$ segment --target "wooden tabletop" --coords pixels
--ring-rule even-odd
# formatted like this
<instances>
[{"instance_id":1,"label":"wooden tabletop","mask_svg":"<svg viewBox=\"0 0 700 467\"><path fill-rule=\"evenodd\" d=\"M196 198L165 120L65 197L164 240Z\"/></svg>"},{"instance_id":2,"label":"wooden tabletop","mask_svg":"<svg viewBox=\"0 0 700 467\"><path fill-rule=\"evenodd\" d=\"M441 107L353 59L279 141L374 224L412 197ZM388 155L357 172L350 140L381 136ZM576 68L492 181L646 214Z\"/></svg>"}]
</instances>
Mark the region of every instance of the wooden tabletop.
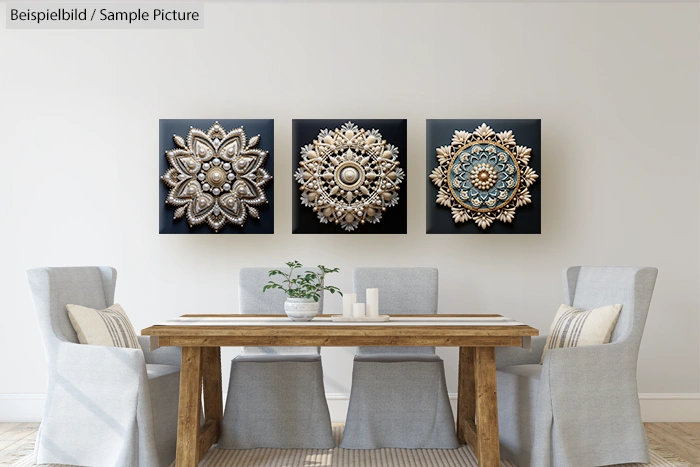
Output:
<instances>
[{"instance_id":1,"label":"wooden tabletop","mask_svg":"<svg viewBox=\"0 0 700 467\"><path fill-rule=\"evenodd\" d=\"M523 345L523 338L539 335L538 330L522 323L494 314L391 315L390 322L332 322L329 315L319 315L311 322L293 322L284 315L259 315L221 314L217 315L187 315L143 329L141 334L159 338L157 346L364 346L517 346Z\"/></svg>"}]
</instances>

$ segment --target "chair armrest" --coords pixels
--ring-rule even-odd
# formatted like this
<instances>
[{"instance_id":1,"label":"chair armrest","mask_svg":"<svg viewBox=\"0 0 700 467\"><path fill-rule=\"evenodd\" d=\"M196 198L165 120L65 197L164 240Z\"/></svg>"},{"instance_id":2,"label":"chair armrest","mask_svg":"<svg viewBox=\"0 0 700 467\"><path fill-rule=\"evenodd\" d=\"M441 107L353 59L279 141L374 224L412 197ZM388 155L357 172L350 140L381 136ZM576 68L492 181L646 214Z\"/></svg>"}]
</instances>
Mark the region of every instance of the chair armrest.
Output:
<instances>
[{"instance_id":1,"label":"chair armrest","mask_svg":"<svg viewBox=\"0 0 700 467\"><path fill-rule=\"evenodd\" d=\"M81 344L63 341L59 345L53 361L49 363L49 371L55 371L61 378L71 381L96 381L100 389L105 389L106 385L114 384L123 387L125 379L133 379L137 382L142 370L145 374L145 361L143 353L137 349Z\"/></svg>"},{"instance_id":2,"label":"chair armrest","mask_svg":"<svg viewBox=\"0 0 700 467\"><path fill-rule=\"evenodd\" d=\"M546 352L543 363L543 372L548 374L552 387L560 384L569 392L579 394L585 398L608 388L615 394L629 390L637 394L636 373L637 349L633 346L624 341L615 343L576 347L550 349Z\"/></svg>"},{"instance_id":3,"label":"chair armrest","mask_svg":"<svg viewBox=\"0 0 700 467\"><path fill-rule=\"evenodd\" d=\"M499 368L516 365L533 364L540 363L543 350L546 342L547 336L537 336L532 337L531 346L531 352L521 347L496 347L496 367Z\"/></svg>"},{"instance_id":4,"label":"chair armrest","mask_svg":"<svg viewBox=\"0 0 700 467\"><path fill-rule=\"evenodd\" d=\"M150 349L150 336L138 336L138 340L144 355L145 361L148 364L162 364L180 367L181 363L181 347L161 347L152 351Z\"/></svg>"},{"instance_id":5,"label":"chair armrest","mask_svg":"<svg viewBox=\"0 0 700 467\"><path fill-rule=\"evenodd\" d=\"M577 437L583 446L599 442L601 438L613 439L622 433L629 439L635 439L642 445L647 442L642 423L636 376L637 345L625 341L607 344L546 350L540 380L541 390L538 401L538 407L548 407L550 412L543 424L551 423L555 418L558 433L577 433Z\"/></svg>"},{"instance_id":6,"label":"chair armrest","mask_svg":"<svg viewBox=\"0 0 700 467\"><path fill-rule=\"evenodd\" d=\"M148 380L143 352L139 349L134 349L80 344L63 341L58 344L54 353L48 357L48 382L46 402L42 422L43 443L37 446L38 456L55 459L55 446L69 449L69 453L85 452L84 465L123 465L124 460L120 455L124 450L124 444L137 439L137 427L142 425L141 419L137 425L137 409L144 406L150 412L150 404ZM47 438L52 443L47 445Z\"/></svg>"},{"instance_id":7,"label":"chair armrest","mask_svg":"<svg viewBox=\"0 0 700 467\"><path fill-rule=\"evenodd\" d=\"M53 409L65 413L69 418L71 413L87 410L99 419L104 416L109 419L118 419L122 417L120 411L127 407L135 407L140 388L147 384L147 372L143 353L137 349L80 344L64 341L58 345L56 352L48 363L49 383L47 391L47 402L52 395Z\"/></svg>"}]
</instances>

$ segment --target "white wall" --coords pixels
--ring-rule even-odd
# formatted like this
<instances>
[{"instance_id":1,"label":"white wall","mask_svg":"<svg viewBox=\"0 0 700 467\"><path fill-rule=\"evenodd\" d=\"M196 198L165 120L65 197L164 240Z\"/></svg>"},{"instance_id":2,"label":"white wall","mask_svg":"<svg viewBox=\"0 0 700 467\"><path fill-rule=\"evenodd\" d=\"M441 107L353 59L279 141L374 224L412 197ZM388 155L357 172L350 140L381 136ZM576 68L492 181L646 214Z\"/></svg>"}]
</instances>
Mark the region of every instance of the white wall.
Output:
<instances>
[{"instance_id":1,"label":"white wall","mask_svg":"<svg viewBox=\"0 0 700 467\"><path fill-rule=\"evenodd\" d=\"M205 30L83 31L0 30L0 164L4 176L0 180L0 394L7 400L45 392L44 355L24 274L25 268L50 265L114 265L119 271L117 297L139 329L178 314L204 312L234 312L237 301L236 278L238 267L279 264L290 259L342 268L334 283L348 290L353 266L435 266L440 268L440 307L442 312L503 313L546 331L563 296L559 270L569 265L650 265L660 270L639 361L640 393L700 393L699 221L699 12L698 3L464 3L317 3L207 4ZM542 236L430 236L425 234L425 118L542 118ZM408 234L403 236L291 235L291 202L291 120L295 118L408 118ZM158 118L275 118L275 236L200 235L158 235ZM327 392L349 392L352 348L323 350ZM451 392L456 388L456 349L443 349ZM339 312L340 300L329 296L328 311Z\"/></svg>"}]
</instances>

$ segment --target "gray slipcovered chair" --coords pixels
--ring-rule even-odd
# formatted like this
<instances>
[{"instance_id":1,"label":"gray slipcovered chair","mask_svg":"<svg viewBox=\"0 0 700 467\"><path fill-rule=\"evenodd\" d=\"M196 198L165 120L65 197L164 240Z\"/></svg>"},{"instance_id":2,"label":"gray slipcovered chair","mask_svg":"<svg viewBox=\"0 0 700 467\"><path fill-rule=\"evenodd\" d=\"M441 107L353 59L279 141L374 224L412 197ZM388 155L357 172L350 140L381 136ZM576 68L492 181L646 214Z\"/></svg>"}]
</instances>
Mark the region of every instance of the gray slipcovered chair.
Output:
<instances>
[{"instance_id":1,"label":"gray slipcovered chair","mask_svg":"<svg viewBox=\"0 0 700 467\"><path fill-rule=\"evenodd\" d=\"M224 449L282 448L308 448L329 449L334 448L330 415L325 397L320 351L318 347L272 347L244 347L242 354L232 360L230 377L221 434L217 448ZM262 292L263 287L269 280L268 271L273 268L241 268L239 275L239 312L243 314L283 314L286 296L282 290L274 289ZM320 297L319 314L323 312L323 296ZM308 270L320 271L313 268L302 268Z\"/></svg>"},{"instance_id":2,"label":"gray slipcovered chair","mask_svg":"<svg viewBox=\"0 0 700 467\"><path fill-rule=\"evenodd\" d=\"M48 385L44 412L34 451L34 463L39 464L63 464L99 467L166 467L175 459L181 352L179 348L162 348L150 353L149 338L138 337L142 349L122 348L80 344L68 316L65 304L77 304L102 310L113 304L117 270L107 267L76 267L72 268L40 268L27 270L27 274L45 350L48 369Z\"/></svg>"},{"instance_id":3,"label":"gray slipcovered chair","mask_svg":"<svg viewBox=\"0 0 700 467\"><path fill-rule=\"evenodd\" d=\"M404 448L415 449L422 448L451 449L460 447L455 432L454 419L447 392L443 360L435 354L435 347L359 347L354 360L351 392L344 434L340 447L350 449ZM379 314L436 314L438 298L438 270L433 268L358 268L353 271L353 288L359 302L365 302L366 288L379 288Z\"/></svg>"},{"instance_id":4,"label":"gray slipcovered chair","mask_svg":"<svg viewBox=\"0 0 700 467\"><path fill-rule=\"evenodd\" d=\"M641 419L636 376L638 352L657 275L656 268L572 267L563 271L565 303L578 309L590 309L617 303L623 305L609 344L580 347L547 349L542 366L540 362L547 336L533 338L532 353L520 348L498 348L496 352L501 456L521 467L586 467L628 463L649 463L649 454L646 435Z\"/></svg>"}]
</instances>

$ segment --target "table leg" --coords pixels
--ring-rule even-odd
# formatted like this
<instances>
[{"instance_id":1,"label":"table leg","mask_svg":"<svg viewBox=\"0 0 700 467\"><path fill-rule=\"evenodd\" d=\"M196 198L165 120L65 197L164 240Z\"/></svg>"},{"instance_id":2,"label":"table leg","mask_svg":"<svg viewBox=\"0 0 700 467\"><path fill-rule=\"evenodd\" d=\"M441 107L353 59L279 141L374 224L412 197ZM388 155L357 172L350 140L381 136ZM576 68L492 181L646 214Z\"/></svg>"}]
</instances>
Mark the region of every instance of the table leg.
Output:
<instances>
[{"instance_id":1,"label":"table leg","mask_svg":"<svg viewBox=\"0 0 700 467\"><path fill-rule=\"evenodd\" d=\"M476 403L476 429L478 449L478 459L480 467L500 467L500 452L498 418L496 371L495 347L476 347L475 352L474 376L477 396Z\"/></svg>"},{"instance_id":2,"label":"table leg","mask_svg":"<svg viewBox=\"0 0 700 467\"><path fill-rule=\"evenodd\" d=\"M202 377L204 404L205 424L202 431L199 448L199 460L208 452L212 445L217 443L220 435L223 416L222 385L221 362L221 355L219 347L207 347L202 349Z\"/></svg>"},{"instance_id":3,"label":"table leg","mask_svg":"<svg viewBox=\"0 0 700 467\"><path fill-rule=\"evenodd\" d=\"M471 347L460 347L459 352L458 395L457 414L457 435L460 443L464 443L469 444L476 454L475 436L473 440L469 439L468 432L475 435L476 393L474 378L474 367L475 349Z\"/></svg>"},{"instance_id":4,"label":"table leg","mask_svg":"<svg viewBox=\"0 0 700 467\"><path fill-rule=\"evenodd\" d=\"M478 347L474 348L462 347L460 351L459 364L457 426L458 439L462 442L468 444L477 458L479 467L498 467L500 463L500 448L499 443L496 381L495 348L491 347Z\"/></svg>"},{"instance_id":5,"label":"table leg","mask_svg":"<svg viewBox=\"0 0 700 467\"><path fill-rule=\"evenodd\" d=\"M176 460L176 467L196 467L199 462L199 453L200 431L202 376L202 347L183 347L181 368L178 421Z\"/></svg>"}]
</instances>

